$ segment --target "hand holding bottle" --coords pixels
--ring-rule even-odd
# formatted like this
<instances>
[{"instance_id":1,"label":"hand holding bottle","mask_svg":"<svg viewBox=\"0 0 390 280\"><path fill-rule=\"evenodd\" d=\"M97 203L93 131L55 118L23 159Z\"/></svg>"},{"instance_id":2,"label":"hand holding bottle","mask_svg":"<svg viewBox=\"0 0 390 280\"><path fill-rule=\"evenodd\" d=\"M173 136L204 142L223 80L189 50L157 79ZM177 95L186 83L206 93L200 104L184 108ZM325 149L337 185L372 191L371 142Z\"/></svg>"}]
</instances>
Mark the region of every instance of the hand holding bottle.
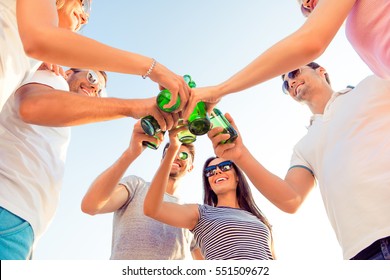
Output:
<instances>
[{"instance_id":1,"label":"hand holding bottle","mask_svg":"<svg viewBox=\"0 0 390 280\"><path fill-rule=\"evenodd\" d=\"M132 104L133 108L134 108L133 112L131 116L135 118L141 118L145 116L151 116L154 118L164 132L165 131L171 129L177 124L178 120L178 114L172 114L163 112L156 107L156 101L155 97L150 97L152 98L142 99L137 101L137 104Z\"/></svg>"},{"instance_id":2,"label":"hand holding bottle","mask_svg":"<svg viewBox=\"0 0 390 280\"><path fill-rule=\"evenodd\" d=\"M225 129L224 127L218 126L214 127L208 132L208 136L212 142L213 147L215 154L219 157L230 159L235 161L239 160L244 153L244 149L246 149L243 143L238 130L236 126L232 117L228 113L224 115L226 118L237 133L237 137L235 138L234 142L227 142L232 136L228 133L224 133Z\"/></svg>"},{"instance_id":3,"label":"hand holding bottle","mask_svg":"<svg viewBox=\"0 0 390 280\"><path fill-rule=\"evenodd\" d=\"M211 113L212 109L216 106L221 99L222 96L219 96L220 92L217 88L217 87L214 86L212 87L191 88L191 92L190 97L185 108L182 113L183 119L188 119L192 113L197 104L201 101L205 103L207 110L208 113Z\"/></svg>"},{"instance_id":4,"label":"hand holding bottle","mask_svg":"<svg viewBox=\"0 0 390 280\"><path fill-rule=\"evenodd\" d=\"M209 116L207 112L205 103L201 101L196 104L196 105L191 113L188 118L183 118L188 121L188 128L192 134L197 135L202 135L206 134L209 130L211 126ZM156 100L157 104L161 111L166 112L174 112L181 104L180 98L178 98L175 104L171 107L167 107L172 98L170 91L166 90L162 90L158 95ZM196 88L196 83L192 79L190 75L184 75L183 78L190 88Z\"/></svg>"},{"instance_id":5,"label":"hand holding bottle","mask_svg":"<svg viewBox=\"0 0 390 280\"><path fill-rule=\"evenodd\" d=\"M178 98L180 98L180 106L174 111L177 112L182 111L185 107L187 103L190 96L190 89L184 78L172 72L160 63L157 63L150 75L149 74L150 79L158 83L161 89L167 89L171 94L171 99L165 107L169 108L176 104Z\"/></svg>"},{"instance_id":6,"label":"hand holding bottle","mask_svg":"<svg viewBox=\"0 0 390 280\"><path fill-rule=\"evenodd\" d=\"M151 148L158 147L162 142L164 138L162 134L156 137L150 136L144 133L144 132L141 126L141 122L139 119L135 124L133 130L128 150L132 153L137 157L143 152L147 145L148 147L150 146L146 144L150 142Z\"/></svg>"},{"instance_id":7,"label":"hand holding bottle","mask_svg":"<svg viewBox=\"0 0 390 280\"><path fill-rule=\"evenodd\" d=\"M222 133L226 133L230 135L230 138L226 140L221 141L220 145L221 144L230 143L234 142L238 135L237 131L234 128L223 114L218 108L214 107L211 113L210 120L213 126L213 128L216 127L222 127L223 129Z\"/></svg>"}]
</instances>

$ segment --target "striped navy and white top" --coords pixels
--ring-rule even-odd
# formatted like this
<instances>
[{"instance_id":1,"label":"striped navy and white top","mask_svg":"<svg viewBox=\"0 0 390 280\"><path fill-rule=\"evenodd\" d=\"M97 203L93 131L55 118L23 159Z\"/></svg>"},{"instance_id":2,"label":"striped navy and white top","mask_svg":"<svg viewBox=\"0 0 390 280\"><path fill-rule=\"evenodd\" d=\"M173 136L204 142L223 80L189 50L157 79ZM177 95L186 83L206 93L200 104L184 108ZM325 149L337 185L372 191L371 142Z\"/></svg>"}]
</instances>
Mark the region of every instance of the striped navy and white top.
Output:
<instances>
[{"instance_id":1,"label":"striped navy and white top","mask_svg":"<svg viewBox=\"0 0 390 280\"><path fill-rule=\"evenodd\" d=\"M271 235L268 227L252 214L244 210L235 208L225 207L215 207L207 205L198 205L200 217L198 222L192 231L205 259L210 260L272 260L271 245Z\"/></svg>"}]
</instances>

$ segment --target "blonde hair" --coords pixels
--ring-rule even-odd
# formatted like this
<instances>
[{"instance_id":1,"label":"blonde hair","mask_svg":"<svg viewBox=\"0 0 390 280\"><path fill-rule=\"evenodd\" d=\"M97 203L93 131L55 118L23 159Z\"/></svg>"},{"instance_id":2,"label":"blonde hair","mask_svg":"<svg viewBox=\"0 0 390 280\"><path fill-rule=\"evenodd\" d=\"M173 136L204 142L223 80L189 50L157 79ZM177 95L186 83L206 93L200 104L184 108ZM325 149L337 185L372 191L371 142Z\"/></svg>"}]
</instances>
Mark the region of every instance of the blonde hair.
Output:
<instances>
[{"instance_id":1,"label":"blonde hair","mask_svg":"<svg viewBox=\"0 0 390 280\"><path fill-rule=\"evenodd\" d=\"M62 8L63 4L64 6L65 0L56 0L56 4L57 8L58 9Z\"/></svg>"}]
</instances>

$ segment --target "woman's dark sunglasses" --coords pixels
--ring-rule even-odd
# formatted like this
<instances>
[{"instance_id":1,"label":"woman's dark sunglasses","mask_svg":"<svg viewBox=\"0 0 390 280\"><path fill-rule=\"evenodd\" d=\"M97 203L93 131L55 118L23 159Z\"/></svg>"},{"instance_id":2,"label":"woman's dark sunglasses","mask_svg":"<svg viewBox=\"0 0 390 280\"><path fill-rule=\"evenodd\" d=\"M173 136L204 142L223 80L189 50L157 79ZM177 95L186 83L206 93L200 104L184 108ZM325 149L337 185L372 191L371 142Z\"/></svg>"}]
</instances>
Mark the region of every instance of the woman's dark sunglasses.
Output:
<instances>
[{"instance_id":1,"label":"woman's dark sunglasses","mask_svg":"<svg viewBox=\"0 0 390 280\"><path fill-rule=\"evenodd\" d=\"M288 79L295 79L301 72L301 70L299 69L297 69L287 73L283 78L286 76L288 77ZM285 94L289 94L289 90L290 88L288 80L287 79L285 80L284 80L282 85L282 89Z\"/></svg>"},{"instance_id":2,"label":"woman's dark sunglasses","mask_svg":"<svg viewBox=\"0 0 390 280\"><path fill-rule=\"evenodd\" d=\"M215 175L216 173L217 167L218 167L220 171L225 172L231 170L233 165L232 161L228 160L229 161L224 161L216 165L211 165L205 168L204 171L204 175L208 178Z\"/></svg>"}]
</instances>

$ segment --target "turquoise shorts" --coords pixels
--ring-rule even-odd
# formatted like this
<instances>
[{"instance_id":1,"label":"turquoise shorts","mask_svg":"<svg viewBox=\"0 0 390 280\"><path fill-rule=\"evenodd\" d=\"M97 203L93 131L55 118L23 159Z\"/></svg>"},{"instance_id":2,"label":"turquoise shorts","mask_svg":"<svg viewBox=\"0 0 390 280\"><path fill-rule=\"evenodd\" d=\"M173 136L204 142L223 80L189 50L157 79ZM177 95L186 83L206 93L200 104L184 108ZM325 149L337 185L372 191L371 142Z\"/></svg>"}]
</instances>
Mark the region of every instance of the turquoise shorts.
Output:
<instances>
[{"instance_id":1,"label":"turquoise shorts","mask_svg":"<svg viewBox=\"0 0 390 280\"><path fill-rule=\"evenodd\" d=\"M34 238L33 230L31 226L28 222L21 218L8 211L2 207L0 207L0 260L22 260L31 259L32 255L32 249Z\"/></svg>"}]
</instances>

